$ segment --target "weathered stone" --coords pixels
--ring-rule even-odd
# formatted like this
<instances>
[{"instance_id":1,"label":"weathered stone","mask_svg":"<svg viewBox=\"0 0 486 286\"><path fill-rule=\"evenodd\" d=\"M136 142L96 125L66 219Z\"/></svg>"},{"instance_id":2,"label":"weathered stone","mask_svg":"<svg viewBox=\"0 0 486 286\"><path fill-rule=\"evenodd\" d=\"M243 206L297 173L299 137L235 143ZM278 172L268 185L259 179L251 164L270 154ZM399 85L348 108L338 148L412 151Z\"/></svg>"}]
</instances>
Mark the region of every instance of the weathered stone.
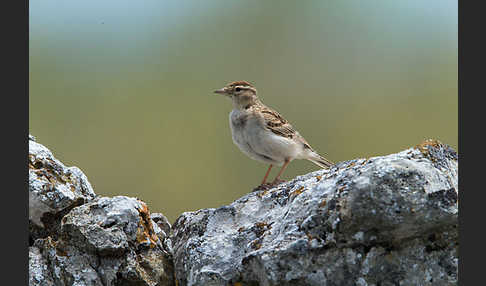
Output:
<instances>
[{"instance_id":1,"label":"weathered stone","mask_svg":"<svg viewBox=\"0 0 486 286\"><path fill-rule=\"evenodd\" d=\"M34 245L40 248L51 269L54 280L60 285L173 285L174 280L173 275L172 257L166 249L156 233L162 233L160 229L150 218L150 214L145 203L136 199L122 196L112 198L102 197L73 209L63 217L57 241L49 237L42 239L37 239Z\"/></svg>"},{"instance_id":2,"label":"weathered stone","mask_svg":"<svg viewBox=\"0 0 486 286\"><path fill-rule=\"evenodd\" d=\"M151 213L151 218L155 224L154 229L156 234L162 242L165 250L172 255L172 244L169 236L171 228L171 225L168 220L163 214L159 213Z\"/></svg>"},{"instance_id":3,"label":"weathered stone","mask_svg":"<svg viewBox=\"0 0 486 286\"><path fill-rule=\"evenodd\" d=\"M328 170L320 170L297 178L268 191L259 191L248 194L229 205L215 209L206 209L182 214L173 225L171 238L173 247L176 278L179 285L275 285L457 285L458 212L457 155L451 148L436 141L428 141L413 148L391 155L343 162Z\"/></svg>"},{"instance_id":4,"label":"weathered stone","mask_svg":"<svg viewBox=\"0 0 486 286\"><path fill-rule=\"evenodd\" d=\"M29 247L29 285L50 286L55 285L49 268L46 261L40 252L39 248L35 247Z\"/></svg>"},{"instance_id":5,"label":"weathered stone","mask_svg":"<svg viewBox=\"0 0 486 286\"><path fill-rule=\"evenodd\" d=\"M76 167L67 167L55 158L51 152L44 146L34 141L33 136L29 135L29 213L30 245L35 239L57 234L61 217L74 207L94 199L96 196L91 186L83 172Z\"/></svg>"},{"instance_id":6,"label":"weathered stone","mask_svg":"<svg viewBox=\"0 0 486 286\"><path fill-rule=\"evenodd\" d=\"M170 231L171 227L171 225L168 220L163 214L159 213L152 213L151 216L152 219L159 227L164 233L164 235L168 235Z\"/></svg>"},{"instance_id":7,"label":"weathered stone","mask_svg":"<svg viewBox=\"0 0 486 286\"><path fill-rule=\"evenodd\" d=\"M67 168L53 157L48 149L32 140L30 135L29 156L30 231L29 266L29 285L36 285L169 285L174 285L173 261L170 251L167 234L170 230L170 224L164 224L163 215L154 215L165 228L165 232L151 219L151 215L146 204L138 199L121 196L110 198L96 196L84 174L75 167Z\"/></svg>"},{"instance_id":8,"label":"weathered stone","mask_svg":"<svg viewBox=\"0 0 486 286\"><path fill-rule=\"evenodd\" d=\"M49 269L54 281L55 285L103 285L102 280L96 271L98 264L98 260L96 256L92 255L86 255L81 251L79 251L74 245L67 244L63 241L55 240L48 236L47 238L35 240L34 246L39 248L43 256L49 265Z\"/></svg>"},{"instance_id":9,"label":"weathered stone","mask_svg":"<svg viewBox=\"0 0 486 286\"><path fill-rule=\"evenodd\" d=\"M172 227L163 214L150 214L147 205L138 199L121 196L110 198L96 196L85 175L75 167L68 168L54 158L49 150L29 136L29 226L30 230L29 265L29 285L282 285L457 285L458 243L458 172L457 153L450 147L435 141L428 141L397 154L366 159L358 159L340 163L329 170L321 170L301 176L267 191L257 191L246 195L227 206L183 213Z\"/></svg>"}]
</instances>

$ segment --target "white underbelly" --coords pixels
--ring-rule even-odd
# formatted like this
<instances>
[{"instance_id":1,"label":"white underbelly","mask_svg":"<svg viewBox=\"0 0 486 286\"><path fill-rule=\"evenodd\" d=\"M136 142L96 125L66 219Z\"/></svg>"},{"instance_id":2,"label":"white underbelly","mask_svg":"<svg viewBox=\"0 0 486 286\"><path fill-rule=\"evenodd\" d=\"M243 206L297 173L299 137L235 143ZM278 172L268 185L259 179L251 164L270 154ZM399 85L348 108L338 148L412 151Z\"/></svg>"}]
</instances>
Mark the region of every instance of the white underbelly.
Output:
<instances>
[{"instance_id":1,"label":"white underbelly","mask_svg":"<svg viewBox=\"0 0 486 286\"><path fill-rule=\"evenodd\" d=\"M251 158L268 164L282 165L286 159L292 160L297 157L299 148L297 148L295 141L279 136L264 128L254 119L247 120L245 124L234 124L235 120L240 115L237 111L233 111L230 115L230 124L233 142L237 145L242 152Z\"/></svg>"}]
</instances>

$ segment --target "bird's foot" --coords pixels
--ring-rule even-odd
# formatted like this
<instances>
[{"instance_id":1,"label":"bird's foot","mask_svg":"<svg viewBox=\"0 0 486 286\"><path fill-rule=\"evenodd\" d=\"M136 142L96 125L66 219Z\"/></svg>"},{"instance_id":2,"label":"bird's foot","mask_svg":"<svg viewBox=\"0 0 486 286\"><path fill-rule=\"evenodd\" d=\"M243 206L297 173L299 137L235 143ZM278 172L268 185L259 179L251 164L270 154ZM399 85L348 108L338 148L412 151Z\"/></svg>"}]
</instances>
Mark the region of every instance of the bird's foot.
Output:
<instances>
[{"instance_id":1,"label":"bird's foot","mask_svg":"<svg viewBox=\"0 0 486 286\"><path fill-rule=\"evenodd\" d=\"M260 191L264 190L265 191L270 189L281 184L282 183L286 182L285 180L277 179L276 178L273 182L269 183L264 183L260 185L253 189L253 191Z\"/></svg>"},{"instance_id":2,"label":"bird's foot","mask_svg":"<svg viewBox=\"0 0 486 286\"><path fill-rule=\"evenodd\" d=\"M279 179L275 179L271 184L273 185L271 186L276 186L281 184L282 183L286 182L285 180Z\"/></svg>"},{"instance_id":3,"label":"bird's foot","mask_svg":"<svg viewBox=\"0 0 486 286\"><path fill-rule=\"evenodd\" d=\"M266 183L262 184L253 189L253 191L257 191L268 190L274 185L271 183Z\"/></svg>"}]
</instances>

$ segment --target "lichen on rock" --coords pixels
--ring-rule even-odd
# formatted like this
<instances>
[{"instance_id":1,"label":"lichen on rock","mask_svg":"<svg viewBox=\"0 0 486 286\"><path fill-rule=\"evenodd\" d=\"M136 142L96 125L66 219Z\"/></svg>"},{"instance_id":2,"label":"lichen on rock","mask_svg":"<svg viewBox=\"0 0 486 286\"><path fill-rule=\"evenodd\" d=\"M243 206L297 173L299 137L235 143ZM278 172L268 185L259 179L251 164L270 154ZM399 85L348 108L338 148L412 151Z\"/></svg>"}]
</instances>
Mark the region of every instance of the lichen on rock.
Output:
<instances>
[{"instance_id":1,"label":"lichen on rock","mask_svg":"<svg viewBox=\"0 0 486 286\"><path fill-rule=\"evenodd\" d=\"M396 154L365 159L358 159L340 163L329 170L321 170L298 177L269 191L259 191L248 194L227 206L184 213L173 225L172 241L174 253L176 275L179 285L224 285L238 283L251 285L457 285L457 197L457 156L450 152L451 148L443 144L428 144L426 153L414 147Z\"/></svg>"},{"instance_id":2,"label":"lichen on rock","mask_svg":"<svg viewBox=\"0 0 486 286\"><path fill-rule=\"evenodd\" d=\"M102 197L95 194L85 175L77 167L66 167L54 157L50 151L29 135L29 285L40 285L291 285L457 285L458 247L458 156L454 150L441 142L430 140L398 153L384 156L340 162L328 170L320 170L304 175L265 191L254 191L225 206L183 213L172 226L162 213L150 213L148 206L141 200L124 196Z\"/></svg>"},{"instance_id":3,"label":"lichen on rock","mask_svg":"<svg viewBox=\"0 0 486 286\"><path fill-rule=\"evenodd\" d=\"M167 241L167 234L152 220L148 206L138 199L121 196L111 198L96 196L85 175L76 167L66 167L54 157L50 151L39 143L32 141L33 137L29 136L29 225L30 229L29 268L29 285L174 285L174 275L172 258ZM159 214L159 219L163 220L163 215Z\"/></svg>"},{"instance_id":4,"label":"lichen on rock","mask_svg":"<svg viewBox=\"0 0 486 286\"><path fill-rule=\"evenodd\" d=\"M35 239L58 234L61 217L75 207L89 201L93 200L96 196L91 185L82 171L76 167L67 167L53 156L52 152L42 145L34 141L34 137L29 134L29 153L28 157L29 177L29 225L30 245Z\"/></svg>"}]
</instances>

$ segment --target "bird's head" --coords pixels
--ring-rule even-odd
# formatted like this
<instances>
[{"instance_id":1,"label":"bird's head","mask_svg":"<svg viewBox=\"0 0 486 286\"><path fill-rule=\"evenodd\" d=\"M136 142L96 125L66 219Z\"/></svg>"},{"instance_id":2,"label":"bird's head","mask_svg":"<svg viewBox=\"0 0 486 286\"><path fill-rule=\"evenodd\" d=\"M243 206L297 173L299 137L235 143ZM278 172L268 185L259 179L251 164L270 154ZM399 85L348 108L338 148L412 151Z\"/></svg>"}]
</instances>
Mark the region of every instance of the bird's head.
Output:
<instances>
[{"instance_id":1,"label":"bird's head","mask_svg":"<svg viewBox=\"0 0 486 286\"><path fill-rule=\"evenodd\" d=\"M244 81L235 81L237 82L232 82L228 84L222 88L213 92L215 93L225 95L231 98L236 109L237 108L246 108L254 104L258 100L256 88L248 82Z\"/></svg>"}]
</instances>

